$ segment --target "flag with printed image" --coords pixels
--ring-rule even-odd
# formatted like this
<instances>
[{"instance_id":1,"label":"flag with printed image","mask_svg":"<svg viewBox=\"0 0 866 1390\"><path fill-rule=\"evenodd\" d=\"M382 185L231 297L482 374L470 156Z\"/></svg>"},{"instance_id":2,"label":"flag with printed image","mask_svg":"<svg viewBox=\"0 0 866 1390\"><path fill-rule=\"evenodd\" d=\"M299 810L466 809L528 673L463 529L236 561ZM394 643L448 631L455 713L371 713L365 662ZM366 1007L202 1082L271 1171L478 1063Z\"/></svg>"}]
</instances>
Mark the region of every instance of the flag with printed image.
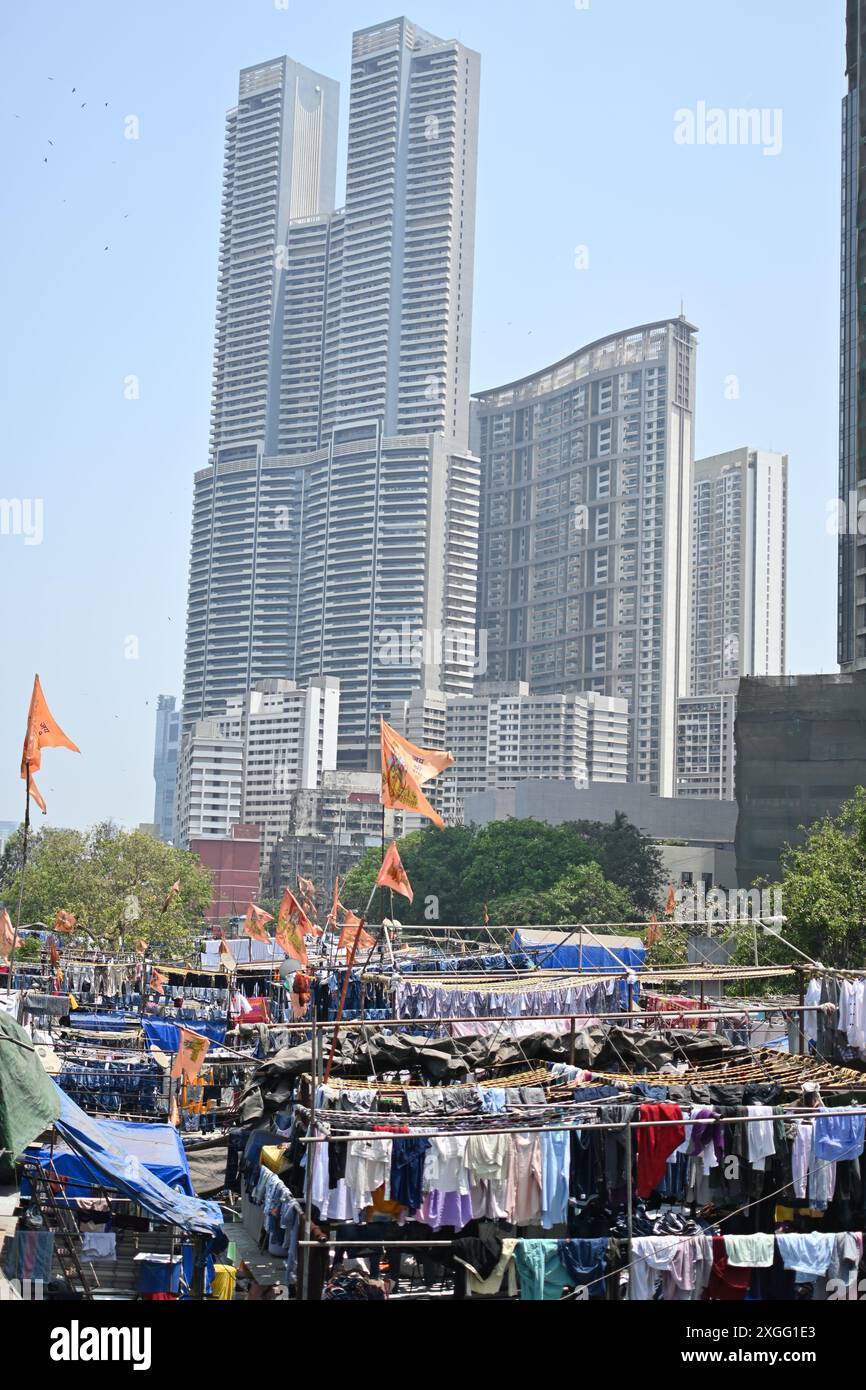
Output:
<instances>
[{"instance_id":1,"label":"flag with printed image","mask_svg":"<svg viewBox=\"0 0 866 1390\"><path fill-rule=\"evenodd\" d=\"M308 959L304 937L306 933L314 933L318 930L310 920L290 890L286 887L280 906L275 937L277 943L283 950L287 956L298 961L306 967Z\"/></svg>"},{"instance_id":2,"label":"flag with printed image","mask_svg":"<svg viewBox=\"0 0 866 1390\"><path fill-rule=\"evenodd\" d=\"M386 887L406 897L412 903L414 895L409 880L400 858L396 842L392 842L386 853L380 870L376 880L376 886Z\"/></svg>"},{"instance_id":3,"label":"flag with printed image","mask_svg":"<svg viewBox=\"0 0 866 1390\"><path fill-rule=\"evenodd\" d=\"M210 1047L210 1039L178 1024L179 1038L178 1049L171 1071L173 1077L183 1076L185 1080L194 1082L199 1074L206 1055Z\"/></svg>"},{"instance_id":4,"label":"flag with printed image","mask_svg":"<svg viewBox=\"0 0 866 1390\"><path fill-rule=\"evenodd\" d=\"M273 921L273 916L253 903L249 903L247 910L243 927L244 934L254 940L264 944L270 944L271 939L266 929L266 923Z\"/></svg>"},{"instance_id":5,"label":"flag with printed image","mask_svg":"<svg viewBox=\"0 0 866 1390\"><path fill-rule=\"evenodd\" d=\"M418 748L407 740L381 718L381 803L387 808L401 808L427 817L440 828L444 828L444 822L428 801L421 790L421 784L453 763L453 756L443 750L431 750Z\"/></svg>"}]
</instances>

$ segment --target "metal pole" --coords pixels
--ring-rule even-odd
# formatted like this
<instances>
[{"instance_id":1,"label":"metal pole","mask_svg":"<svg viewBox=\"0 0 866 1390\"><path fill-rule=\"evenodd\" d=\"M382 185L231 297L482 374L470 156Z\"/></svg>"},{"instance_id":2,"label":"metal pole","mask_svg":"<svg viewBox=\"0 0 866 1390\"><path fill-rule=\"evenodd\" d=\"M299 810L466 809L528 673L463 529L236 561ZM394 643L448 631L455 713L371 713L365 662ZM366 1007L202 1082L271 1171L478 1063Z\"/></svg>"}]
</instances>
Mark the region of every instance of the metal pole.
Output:
<instances>
[{"instance_id":1,"label":"metal pole","mask_svg":"<svg viewBox=\"0 0 866 1390\"><path fill-rule=\"evenodd\" d=\"M376 889L376 884L374 883L367 906L356 929L347 960L340 998L334 1022L334 1030L327 1064L324 1073L324 1080L326 1084L329 1080L335 1054L340 1024L345 1003L351 971L355 958L359 937L366 923L368 915Z\"/></svg>"},{"instance_id":2,"label":"metal pole","mask_svg":"<svg viewBox=\"0 0 866 1390\"><path fill-rule=\"evenodd\" d=\"M631 1252L633 1236L633 1170L632 1130L634 1121L627 1124L626 1135L626 1190L627 1212L627 1262L631 1264Z\"/></svg>"},{"instance_id":3,"label":"metal pole","mask_svg":"<svg viewBox=\"0 0 866 1390\"><path fill-rule=\"evenodd\" d=\"M19 937L18 935L21 924L22 904L26 869L30 819L30 767L29 762L25 764L26 770L26 800L23 832L21 874L20 878L16 917L16 923L8 965L7 984L7 994L11 993L14 970L15 955Z\"/></svg>"},{"instance_id":4,"label":"metal pole","mask_svg":"<svg viewBox=\"0 0 866 1390\"><path fill-rule=\"evenodd\" d=\"M317 1131L316 1120L316 1095L318 1084L318 1025L316 999L312 998L312 1028L311 1051L312 1080L310 1110L309 1135L315 1139ZM305 1205L305 1240L309 1239L312 1226L312 1204L314 1171L318 1144L314 1141L307 1154ZM306 1249L304 1256L301 1290L301 1301L308 1301L310 1251Z\"/></svg>"},{"instance_id":5,"label":"metal pole","mask_svg":"<svg viewBox=\"0 0 866 1390\"><path fill-rule=\"evenodd\" d=\"M806 990L805 979L805 973L801 968L798 973L799 977L798 986L799 1007L798 1018L798 1053L802 1055L806 1052L805 1039L804 1019L805 997Z\"/></svg>"}]
</instances>

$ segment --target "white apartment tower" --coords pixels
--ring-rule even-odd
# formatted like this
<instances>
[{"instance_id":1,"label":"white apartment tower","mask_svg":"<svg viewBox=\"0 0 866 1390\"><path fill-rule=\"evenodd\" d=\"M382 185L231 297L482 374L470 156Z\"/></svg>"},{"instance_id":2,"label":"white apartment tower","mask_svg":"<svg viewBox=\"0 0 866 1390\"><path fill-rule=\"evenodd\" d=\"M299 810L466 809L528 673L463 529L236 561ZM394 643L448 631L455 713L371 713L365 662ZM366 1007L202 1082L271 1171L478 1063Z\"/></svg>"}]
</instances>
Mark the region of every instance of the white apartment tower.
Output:
<instances>
[{"instance_id":1,"label":"white apartment tower","mask_svg":"<svg viewBox=\"0 0 866 1390\"><path fill-rule=\"evenodd\" d=\"M745 447L695 461L692 508L690 624L690 693L698 697L724 691L724 682L744 676L784 675L785 671L787 510L787 455Z\"/></svg>"},{"instance_id":2,"label":"white apartment tower","mask_svg":"<svg viewBox=\"0 0 866 1390\"><path fill-rule=\"evenodd\" d=\"M278 679L262 680L257 687L226 702L222 714L208 721L198 721L183 739L179 785L179 802L188 836L226 835L230 821L259 826L263 864L267 864L274 844L290 827L294 794L321 786L323 774L336 766L339 684L335 678L318 678L299 688L294 681ZM220 813L212 819L203 812L215 808Z\"/></svg>"},{"instance_id":3,"label":"white apartment tower","mask_svg":"<svg viewBox=\"0 0 866 1390\"><path fill-rule=\"evenodd\" d=\"M469 451L468 425L479 69L478 55L400 19L358 32L353 41L345 208L333 211L337 95L334 84L285 59L243 71L237 115L229 114L213 445L210 466L196 474L185 683L185 720L207 717L267 677L303 681L322 674L340 679L339 764L366 769L376 741L378 716L423 684L454 692L471 690L475 623L479 490L478 462ZM391 635L405 625L413 632L449 634L431 649L394 662ZM257 136L243 148L255 160L241 182L236 131L242 116ZM224 281L240 296L236 337L224 335ZM236 235L231 219L239 201L245 210ZM230 413L225 401L228 380L235 384Z\"/></svg>"}]
</instances>

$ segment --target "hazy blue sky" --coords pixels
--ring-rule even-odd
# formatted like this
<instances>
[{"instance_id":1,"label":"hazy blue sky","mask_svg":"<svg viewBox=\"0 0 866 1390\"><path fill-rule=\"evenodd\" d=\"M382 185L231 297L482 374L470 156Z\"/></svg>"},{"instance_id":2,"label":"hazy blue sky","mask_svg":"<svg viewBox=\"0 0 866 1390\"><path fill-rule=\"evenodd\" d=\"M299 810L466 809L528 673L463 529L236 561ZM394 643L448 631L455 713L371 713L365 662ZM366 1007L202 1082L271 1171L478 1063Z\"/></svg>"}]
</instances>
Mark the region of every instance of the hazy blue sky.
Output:
<instances>
[{"instance_id":1,"label":"hazy blue sky","mask_svg":"<svg viewBox=\"0 0 866 1390\"><path fill-rule=\"evenodd\" d=\"M137 5L108 0L5 5L0 34L5 208L0 227L5 360L0 374L1 496L44 500L44 539L39 546L0 534L4 619L0 697L0 819L20 817L23 798L18 765L33 672L39 670L51 708L83 752L46 751L41 781L50 823L83 826L108 815L130 825L153 816L151 764L156 696L180 692L192 474L206 463L224 111L235 102L238 68L285 53L340 80L347 114L351 31L399 12L367 0L151 0ZM420 0L408 13L422 26L481 51L482 107L472 388L483 389L537 369L598 336L680 312L698 325L697 455L749 444L790 452L789 669L835 670L835 541L824 524L837 473L840 100L844 89L844 21L842 0L588 0ZM711 106L781 109L783 149L774 157L753 146L684 146L674 141L675 110ZM124 139L124 119L140 121L140 139ZM124 381L135 375L141 398L125 400ZM589 268L575 269L575 247L588 247ZM726 398L725 382L739 380L739 399Z\"/></svg>"}]
</instances>

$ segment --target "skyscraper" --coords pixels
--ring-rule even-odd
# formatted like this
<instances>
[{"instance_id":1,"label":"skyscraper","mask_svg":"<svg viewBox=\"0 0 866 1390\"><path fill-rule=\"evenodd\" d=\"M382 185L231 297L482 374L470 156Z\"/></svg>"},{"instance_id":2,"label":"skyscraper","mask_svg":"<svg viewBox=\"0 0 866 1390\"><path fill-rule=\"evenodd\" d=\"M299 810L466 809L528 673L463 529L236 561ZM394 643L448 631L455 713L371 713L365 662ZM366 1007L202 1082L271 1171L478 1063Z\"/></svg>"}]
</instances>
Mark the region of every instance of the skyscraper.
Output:
<instances>
[{"instance_id":1,"label":"skyscraper","mask_svg":"<svg viewBox=\"0 0 866 1390\"><path fill-rule=\"evenodd\" d=\"M681 316L603 338L537 374L477 396L478 451L483 465L478 625L487 632L489 681L528 681L532 693L583 691L628 700L630 719L629 777L666 797L674 793L676 700L687 692L688 578L696 329Z\"/></svg>"},{"instance_id":2,"label":"skyscraper","mask_svg":"<svg viewBox=\"0 0 866 1390\"><path fill-rule=\"evenodd\" d=\"M866 82L866 7L861 0L847 0L846 74L849 86L842 105L841 294L840 319L840 427L838 597L838 659L843 672L866 668L866 535L859 532L860 508L866 533L866 412L858 409L858 402L866 390L866 96L863 89Z\"/></svg>"},{"instance_id":3,"label":"skyscraper","mask_svg":"<svg viewBox=\"0 0 866 1390\"><path fill-rule=\"evenodd\" d=\"M304 211L290 212L299 163L292 159L277 218L272 174L244 229L259 249L250 312L257 354L250 370L245 335L228 344L221 378L237 380L238 404L230 438L223 405L210 466L196 474L185 685L188 720L207 717L262 678L332 675L341 679L339 764L364 769L369 760L379 714L421 685L456 691L470 689L474 641L479 469L468 448L468 384L473 268L479 61L477 54L398 19L354 35L345 208L333 213L326 203L336 99L326 81L299 69L323 94L323 115L310 125L305 149L320 149L318 186L303 180ZM242 94L276 82L274 102L286 104L285 70L298 68L286 59L242 73ZM394 634L405 627L434 639L394 660ZM226 148L227 183L235 181L238 160L230 112ZM266 246L275 267L273 285L265 287Z\"/></svg>"},{"instance_id":4,"label":"skyscraper","mask_svg":"<svg viewBox=\"0 0 866 1390\"><path fill-rule=\"evenodd\" d=\"M787 512L787 455L746 447L695 461L692 506L690 601L690 695L703 696L727 689L723 683L744 676L780 675L785 673Z\"/></svg>"},{"instance_id":5,"label":"skyscraper","mask_svg":"<svg viewBox=\"0 0 866 1390\"><path fill-rule=\"evenodd\" d=\"M153 821L158 839L168 842L174 841L175 795L178 755L181 732L181 712L175 708L176 698L160 695L157 704L153 770L155 786L155 797Z\"/></svg>"}]
</instances>

